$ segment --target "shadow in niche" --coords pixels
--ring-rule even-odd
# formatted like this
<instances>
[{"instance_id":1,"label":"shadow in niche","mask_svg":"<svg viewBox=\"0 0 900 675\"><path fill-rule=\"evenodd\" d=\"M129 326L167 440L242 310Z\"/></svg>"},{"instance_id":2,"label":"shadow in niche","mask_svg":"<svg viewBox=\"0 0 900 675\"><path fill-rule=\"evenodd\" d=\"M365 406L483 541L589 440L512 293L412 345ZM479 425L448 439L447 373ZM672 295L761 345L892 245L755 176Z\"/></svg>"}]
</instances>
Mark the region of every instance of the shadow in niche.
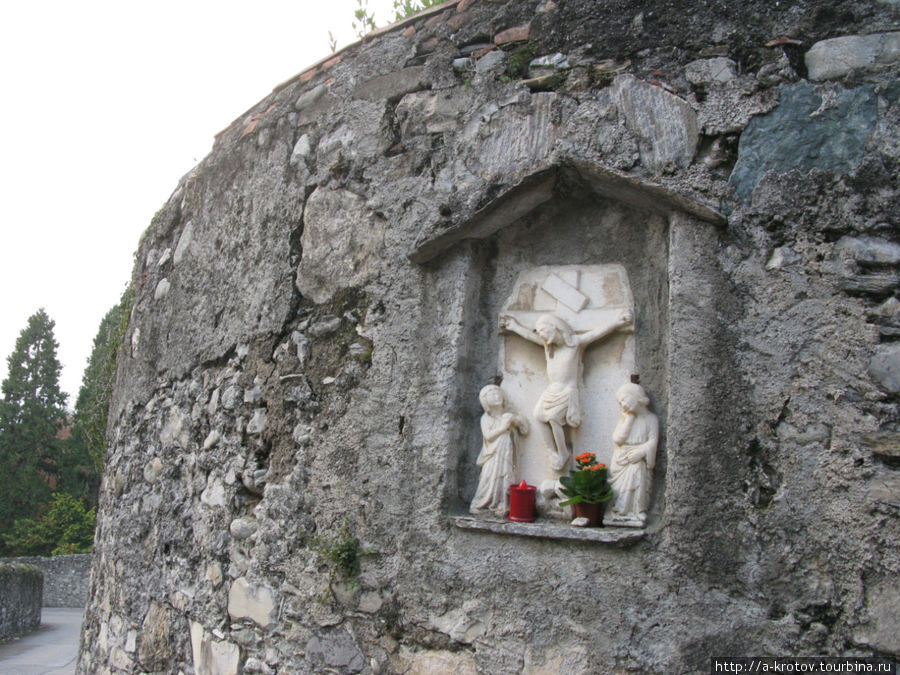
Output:
<instances>
[{"instance_id":1,"label":"shadow in niche","mask_svg":"<svg viewBox=\"0 0 900 675\"><path fill-rule=\"evenodd\" d=\"M468 264L464 320L460 330L464 346L455 382L460 406L455 420L456 472L456 492L445 506L458 527L529 536L518 525L490 519L468 517L468 508L481 474L476 462L481 446L479 391L500 373L501 336L498 331L498 317L521 272L540 266L621 264L627 272L634 300L635 364L639 379L651 398L651 408L660 418L661 431L648 524L651 528L658 522L663 505L666 464L665 423L668 405L666 386L668 305L668 221L665 215L592 194L575 182L559 181L552 198L485 239L465 241L457 245L466 248ZM606 528L595 531L597 541L624 541L643 536L643 530ZM589 346L584 355L584 368L587 373L610 347L601 343ZM544 520L546 527L577 532L562 520ZM537 424L530 409L515 411L526 417L533 428ZM548 532L534 535L557 538L592 539L588 536L556 537ZM537 362L543 359L540 346L530 345L535 350ZM433 268L440 275L440 263ZM579 451L595 448L575 448Z\"/></svg>"}]
</instances>

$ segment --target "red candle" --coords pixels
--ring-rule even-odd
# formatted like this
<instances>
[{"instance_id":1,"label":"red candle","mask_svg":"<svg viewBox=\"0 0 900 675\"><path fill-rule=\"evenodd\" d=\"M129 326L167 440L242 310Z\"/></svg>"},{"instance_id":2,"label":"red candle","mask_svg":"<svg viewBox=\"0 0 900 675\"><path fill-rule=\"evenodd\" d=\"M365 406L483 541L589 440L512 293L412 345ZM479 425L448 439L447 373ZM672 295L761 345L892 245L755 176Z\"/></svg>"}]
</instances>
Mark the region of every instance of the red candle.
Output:
<instances>
[{"instance_id":1,"label":"red candle","mask_svg":"<svg viewBox=\"0 0 900 675\"><path fill-rule=\"evenodd\" d=\"M519 485L511 485L509 489L510 503L510 509L508 519L515 522L531 522L535 520L535 504L536 486L528 485L524 479Z\"/></svg>"}]
</instances>

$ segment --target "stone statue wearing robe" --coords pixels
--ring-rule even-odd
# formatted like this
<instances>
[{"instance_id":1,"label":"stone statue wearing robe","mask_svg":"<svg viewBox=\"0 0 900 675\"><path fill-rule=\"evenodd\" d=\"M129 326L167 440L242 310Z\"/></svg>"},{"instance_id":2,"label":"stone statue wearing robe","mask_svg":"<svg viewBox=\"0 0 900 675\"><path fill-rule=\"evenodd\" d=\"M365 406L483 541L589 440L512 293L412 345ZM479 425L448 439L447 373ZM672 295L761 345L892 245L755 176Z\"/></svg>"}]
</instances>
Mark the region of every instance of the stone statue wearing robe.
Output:
<instances>
[{"instance_id":1,"label":"stone statue wearing robe","mask_svg":"<svg viewBox=\"0 0 900 675\"><path fill-rule=\"evenodd\" d=\"M483 442L476 464L482 468L478 486L469 511L474 514L489 512L505 517L509 509L509 487L516 482L515 468L516 460L516 438L518 434L528 434L528 422L519 415L506 410L506 399L500 387L495 385L488 385L481 390L479 398L484 410L480 423Z\"/></svg>"},{"instance_id":2,"label":"stone statue wearing robe","mask_svg":"<svg viewBox=\"0 0 900 675\"><path fill-rule=\"evenodd\" d=\"M612 506L604 520L605 524L626 527L643 527L646 523L650 497L651 484L659 437L658 417L648 410L649 399L640 384L628 383L619 388L616 398L622 410L622 415L613 433L614 448L609 469L610 482L614 495Z\"/></svg>"}]
</instances>

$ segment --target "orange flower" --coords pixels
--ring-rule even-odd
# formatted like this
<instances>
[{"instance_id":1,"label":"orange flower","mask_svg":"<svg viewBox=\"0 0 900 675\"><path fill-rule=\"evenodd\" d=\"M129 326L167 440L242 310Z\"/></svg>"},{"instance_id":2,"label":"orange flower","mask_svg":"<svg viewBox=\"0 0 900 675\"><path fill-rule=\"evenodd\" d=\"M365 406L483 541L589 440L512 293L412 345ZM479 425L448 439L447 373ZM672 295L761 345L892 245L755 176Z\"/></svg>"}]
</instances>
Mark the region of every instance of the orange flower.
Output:
<instances>
[{"instance_id":1,"label":"orange flower","mask_svg":"<svg viewBox=\"0 0 900 675\"><path fill-rule=\"evenodd\" d=\"M576 460L581 463L589 463L595 456L595 454L590 452L585 452L580 455L576 457Z\"/></svg>"},{"instance_id":2,"label":"orange flower","mask_svg":"<svg viewBox=\"0 0 900 675\"><path fill-rule=\"evenodd\" d=\"M603 464L597 464L586 468L591 470L593 471L597 471L606 469L606 466Z\"/></svg>"}]
</instances>

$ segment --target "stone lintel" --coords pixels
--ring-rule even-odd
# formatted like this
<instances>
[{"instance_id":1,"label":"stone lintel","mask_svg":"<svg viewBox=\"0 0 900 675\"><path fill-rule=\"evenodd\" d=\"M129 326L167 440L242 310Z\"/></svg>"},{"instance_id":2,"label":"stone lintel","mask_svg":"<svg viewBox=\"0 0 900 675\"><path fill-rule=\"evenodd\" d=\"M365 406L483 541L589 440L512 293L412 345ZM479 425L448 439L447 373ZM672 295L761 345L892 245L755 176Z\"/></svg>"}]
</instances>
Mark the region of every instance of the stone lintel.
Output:
<instances>
[{"instance_id":1,"label":"stone lintel","mask_svg":"<svg viewBox=\"0 0 900 675\"><path fill-rule=\"evenodd\" d=\"M459 222L419 240L407 257L416 264L423 264L460 241L466 239L482 239L488 237L511 224L553 197L557 178L557 170L553 168L532 174L500 195L465 221Z\"/></svg>"},{"instance_id":2,"label":"stone lintel","mask_svg":"<svg viewBox=\"0 0 900 675\"><path fill-rule=\"evenodd\" d=\"M725 225L727 220L722 214L709 206L661 185L651 183L589 161L571 158L561 164L564 171L597 195L643 209L666 215L673 211L680 211L712 224Z\"/></svg>"},{"instance_id":3,"label":"stone lintel","mask_svg":"<svg viewBox=\"0 0 900 675\"><path fill-rule=\"evenodd\" d=\"M644 538L647 533L645 529L619 528L604 528L574 527L561 521L539 519L531 523L520 523L503 520L468 516L450 516L451 523L458 528L519 536L549 539L579 541L622 546L634 543Z\"/></svg>"},{"instance_id":4,"label":"stone lintel","mask_svg":"<svg viewBox=\"0 0 900 675\"><path fill-rule=\"evenodd\" d=\"M438 228L418 240L407 256L413 263L424 264L455 244L466 239L483 239L510 225L552 198L561 182L580 187L586 192L642 209L666 215L674 211L686 213L700 220L723 226L728 221L722 214L709 206L657 184L650 183L589 161L570 158L531 174L502 193L467 219Z\"/></svg>"}]
</instances>

